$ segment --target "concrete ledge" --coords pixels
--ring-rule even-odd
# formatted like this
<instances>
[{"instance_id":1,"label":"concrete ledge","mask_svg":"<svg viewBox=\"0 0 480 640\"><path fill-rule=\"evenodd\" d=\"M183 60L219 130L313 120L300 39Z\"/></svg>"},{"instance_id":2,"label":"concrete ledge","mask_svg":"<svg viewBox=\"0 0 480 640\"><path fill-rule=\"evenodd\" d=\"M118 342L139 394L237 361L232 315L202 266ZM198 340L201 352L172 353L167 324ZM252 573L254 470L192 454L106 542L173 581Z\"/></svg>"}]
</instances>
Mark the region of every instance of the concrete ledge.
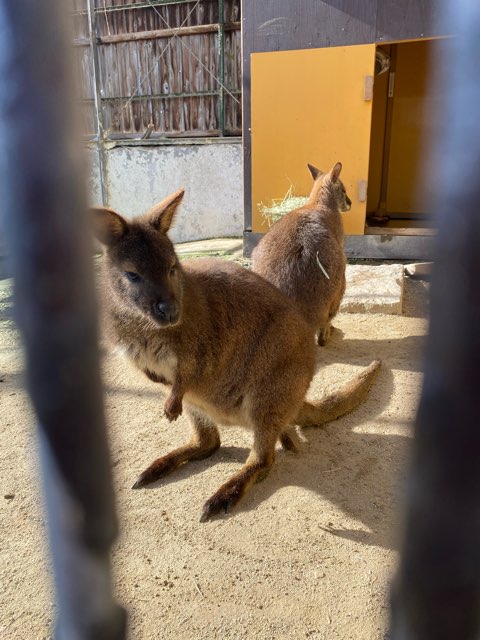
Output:
<instances>
[{"instance_id":1,"label":"concrete ledge","mask_svg":"<svg viewBox=\"0 0 480 640\"><path fill-rule=\"evenodd\" d=\"M346 236L345 241L345 253L348 259L353 259L357 258L364 259L389 260L407 260L411 261L428 260L433 260L436 238L434 235L428 236L408 236L385 234L387 235L368 235Z\"/></svg>"},{"instance_id":2,"label":"concrete ledge","mask_svg":"<svg viewBox=\"0 0 480 640\"><path fill-rule=\"evenodd\" d=\"M341 311L355 313L371 313L402 314L402 308L404 277L404 264L378 264L376 265L347 265L346 275L347 283L346 292L341 307ZM250 261L241 259L242 251L242 238L217 238L213 239L186 243L176 245L177 253L183 258L192 258L204 256L216 256L226 259L232 259L240 262L249 267Z\"/></svg>"},{"instance_id":3,"label":"concrete ledge","mask_svg":"<svg viewBox=\"0 0 480 640\"><path fill-rule=\"evenodd\" d=\"M346 275L347 283L346 292L340 310L344 312L357 313L370 313L401 314L403 297L404 281L404 266L400 264L366 266L362 265L347 265Z\"/></svg>"},{"instance_id":4,"label":"concrete ledge","mask_svg":"<svg viewBox=\"0 0 480 640\"><path fill-rule=\"evenodd\" d=\"M435 236L396 236L390 235L369 235L345 236L345 253L348 259L400 260L417 261L432 260L434 255ZM250 231L244 231L244 256L249 257L263 234Z\"/></svg>"}]
</instances>

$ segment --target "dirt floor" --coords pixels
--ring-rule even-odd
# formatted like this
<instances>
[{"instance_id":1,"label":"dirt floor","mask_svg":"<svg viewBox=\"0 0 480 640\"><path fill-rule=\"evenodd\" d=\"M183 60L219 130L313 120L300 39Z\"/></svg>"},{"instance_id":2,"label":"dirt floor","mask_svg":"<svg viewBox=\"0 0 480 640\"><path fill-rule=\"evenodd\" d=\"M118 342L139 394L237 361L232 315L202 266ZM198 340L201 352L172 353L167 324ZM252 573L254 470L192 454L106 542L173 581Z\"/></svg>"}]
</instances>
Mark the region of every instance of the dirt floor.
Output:
<instances>
[{"instance_id":1,"label":"dirt floor","mask_svg":"<svg viewBox=\"0 0 480 640\"><path fill-rule=\"evenodd\" d=\"M162 404L157 385L140 376L118 356L106 355L103 363L113 467L121 532L113 554L116 593L129 612L129 639L309 639L383 640L388 618L388 585L397 561L398 536L401 531L401 504L411 430L422 382L421 352L427 325L428 292L426 282L407 280L403 316L341 314L334 323L339 329L328 346L318 352L318 371L310 392L313 398L331 391L375 358L382 358L383 367L367 401L358 411L322 429L307 430L303 449L299 456L280 452L268 478L253 489L236 512L207 524L198 523L203 502L246 459L251 435L239 429L223 429L223 447L210 459L187 465L169 479L148 489L133 491L129 488L141 470L160 454L184 442L190 429L184 417L171 426L162 416ZM0 635L1 639L50 639L54 609L36 458L37 449L34 422L22 387L22 361L10 315L11 297L9 280L0 281L0 369L1 561Z\"/></svg>"}]
</instances>

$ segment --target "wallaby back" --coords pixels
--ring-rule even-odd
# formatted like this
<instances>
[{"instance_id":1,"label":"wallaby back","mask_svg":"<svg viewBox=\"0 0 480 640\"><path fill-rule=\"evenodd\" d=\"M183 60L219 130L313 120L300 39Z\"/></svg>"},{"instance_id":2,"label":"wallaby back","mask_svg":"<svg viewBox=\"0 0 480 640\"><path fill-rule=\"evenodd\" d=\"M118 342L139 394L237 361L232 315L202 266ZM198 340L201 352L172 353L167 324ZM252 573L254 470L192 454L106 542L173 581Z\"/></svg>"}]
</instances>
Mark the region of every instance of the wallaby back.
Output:
<instances>
[{"instance_id":1,"label":"wallaby back","mask_svg":"<svg viewBox=\"0 0 480 640\"><path fill-rule=\"evenodd\" d=\"M139 487L155 480L190 460L210 455L221 444L216 424L237 424L254 430L254 444L246 464L207 501L202 518L207 518L236 504L251 484L264 477L273 463L275 446L278 439L287 449L295 446L289 432L307 406L304 399L314 373L315 359L312 330L295 305L271 284L253 273L233 263L212 259L179 262L172 244L166 234L183 193L179 190L141 218L129 222L109 209L95 210L96 236L107 246L103 267L103 292L110 338L148 378L171 389L164 406L165 415L172 422L182 413L184 403L193 425L192 439L186 445L156 460L139 478L134 486Z\"/></svg>"},{"instance_id":2,"label":"wallaby back","mask_svg":"<svg viewBox=\"0 0 480 640\"><path fill-rule=\"evenodd\" d=\"M308 164L315 181L308 201L304 206L287 214L274 224L259 242L252 255L252 266L254 271L265 278L297 303L303 316L318 335L318 343L324 345L330 333L330 321L337 314L345 289L345 275L346 261L344 253L344 233L340 212L350 210L351 202L340 179L341 164L337 163L329 173L324 173Z\"/></svg>"}]
</instances>

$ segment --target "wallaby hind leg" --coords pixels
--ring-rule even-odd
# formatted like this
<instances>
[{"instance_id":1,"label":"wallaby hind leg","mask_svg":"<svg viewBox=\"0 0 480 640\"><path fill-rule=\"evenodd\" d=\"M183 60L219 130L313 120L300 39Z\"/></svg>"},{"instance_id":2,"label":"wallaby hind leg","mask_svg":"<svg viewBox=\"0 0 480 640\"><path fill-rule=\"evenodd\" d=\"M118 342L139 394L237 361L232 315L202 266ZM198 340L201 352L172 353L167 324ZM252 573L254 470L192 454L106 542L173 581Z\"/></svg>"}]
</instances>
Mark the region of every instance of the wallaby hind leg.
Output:
<instances>
[{"instance_id":1,"label":"wallaby hind leg","mask_svg":"<svg viewBox=\"0 0 480 640\"><path fill-rule=\"evenodd\" d=\"M290 452L294 453L298 453L299 449L298 444L298 437L293 427L291 429L283 431L280 435L279 439L283 449Z\"/></svg>"},{"instance_id":2,"label":"wallaby hind leg","mask_svg":"<svg viewBox=\"0 0 480 640\"><path fill-rule=\"evenodd\" d=\"M220 513L226 513L239 502L253 484L262 480L266 477L274 461L276 442L279 436L279 430L265 427L265 430L257 428L254 434L254 444L245 465L216 491L204 505L200 521L203 522Z\"/></svg>"},{"instance_id":3,"label":"wallaby hind leg","mask_svg":"<svg viewBox=\"0 0 480 640\"><path fill-rule=\"evenodd\" d=\"M332 329L332 328L329 321L325 326L320 327L317 337L317 342L319 346L325 346L327 342L330 337Z\"/></svg>"},{"instance_id":4,"label":"wallaby hind leg","mask_svg":"<svg viewBox=\"0 0 480 640\"><path fill-rule=\"evenodd\" d=\"M345 290L345 279L343 279L343 283L340 290L334 298L330 305L327 314L323 313L319 323L320 329L319 329L317 341L319 346L325 346L327 341L331 338L331 334L335 329L331 324L332 319L335 317L339 310L340 306Z\"/></svg>"},{"instance_id":5,"label":"wallaby hind leg","mask_svg":"<svg viewBox=\"0 0 480 640\"><path fill-rule=\"evenodd\" d=\"M322 310L317 316L317 323L318 329L317 338L317 342L319 346L325 346L326 343L330 336L331 328L330 323L329 308Z\"/></svg>"},{"instance_id":6,"label":"wallaby hind leg","mask_svg":"<svg viewBox=\"0 0 480 640\"><path fill-rule=\"evenodd\" d=\"M218 430L216 426L208 417L201 413L193 410L188 410L189 416L192 422L193 430L192 436L190 441L184 445L157 459L138 477L132 488L136 489L151 483L170 473L183 464L189 461L202 459L210 456L220 447L220 438Z\"/></svg>"}]
</instances>

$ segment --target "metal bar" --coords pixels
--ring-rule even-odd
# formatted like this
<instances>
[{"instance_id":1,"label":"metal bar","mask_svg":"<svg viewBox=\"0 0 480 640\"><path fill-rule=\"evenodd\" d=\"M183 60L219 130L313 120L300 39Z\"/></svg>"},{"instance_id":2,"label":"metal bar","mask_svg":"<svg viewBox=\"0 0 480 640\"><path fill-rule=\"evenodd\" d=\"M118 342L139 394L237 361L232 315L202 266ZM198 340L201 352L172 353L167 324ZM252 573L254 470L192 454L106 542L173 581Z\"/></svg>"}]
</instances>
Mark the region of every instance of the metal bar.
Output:
<instances>
[{"instance_id":1,"label":"metal bar","mask_svg":"<svg viewBox=\"0 0 480 640\"><path fill-rule=\"evenodd\" d=\"M218 0L219 21L218 24L218 69L219 91L218 90L219 98L219 128L223 135L225 135L225 93L224 89L225 75L224 35L225 31L224 6L224 0Z\"/></svg>"},{"instance_id":2,"label":"metal bar","mask_svg":"<svg viewBox=\"0 0 480 640\"><path fill-rule=\"evenodd\" d=\"M167 38L174 36L199 35L207 33L217 33L219 28L219 24L210 24L206 25L196 25L185 27L176 27L169 29L165 29L119 34L98 36L96 41L100 44L104 44L121 43L125 42ZM230 22L224 24L224 31L241 31L241 22ZM83 47L90 46L90 39L75 39L72 44L76 47Z\"/></svg>"},{"instance_id":3,"label":"metal bar","mask_svg":"<svg viewBox=\"0 0 480 640\"><path fill-rule=\"evenodd\" d=\"M38 422L56 591L58 618L55 637L59 640L122 640L125 636L125 615L112 599L109 555L117 530L104 417L97 342L97 321L89 235L80 151L72 153L76 117L70 84L74 75L70 63L70 40L66 3L60 0L0 0L0 137L3 157L9 158L0 171L0 213L5 217L11 272L14 277L16 317L24 345L27 385Z\"/></svg>"},{"instance_id":4,"label":"metal bar","mask_svg":"<svg viewBox=\"0 0 480 640\"><path fill-rule=\"evenodd\" d=\"M192 132L181 134L162 135L162 137L156 137L152 134L151 138L145 139L140 137L130 138L113 138L107 143L109 149L117 147L132 147L139 146L143 147L168 146L192 146L226 144L241 144L241 130L233 132L231 136L221 137L219 130L208 132L210 137L205 137L206 133L202 131L195 136Z\"/></svg>"},{"instance_id":5,"label":"metal bar","mask_svg":"<svg viewBox=\"0 0 480 640\"><path fill-rule=\"evenodd\" d=\"M241 67L242 87L242 115L243 149L242 157L243 173L244 232L251 233L253 227L252 204L252 166L251 157L252 147L251 124L251 53L255 50L256 24L256 3L252 0L241 0L240 8L242 25L241 36L241 49L242 63Z\"/></svg>"},{"instance_id":6,"label":"metal bar","mask_svg":"<svg viewBox=\"0 0 480 640\"><path fill-rule=\"evenodd\" d=\"M431 289L430 334L427 343L424 385L416 421L407 498L406 526L398 571L392 594L391 640L472 640L480 637L480 450L478 366L480 358L480 298L478 294L480 274L480 219L478 215L480 150L480 121L472 109L480 100L480 79L478 73L478 61L480 54L480 4L469 0L450 0L442 5L443 23L456 37L445 42L442 58L432 60L429 76L441 81L439 95L448 95L443 111L442 141L435 150L434 182L437 186L437 211L439 231Z\"/></svg>"},{"instance_id":7,"label":"metal bar","mask_svg":"<svg viewBox=\"0 0 480 640\"><path fill-rule=\"evenodd\" d=\"M95 7L94 0L87 0L88 20L89 32L92 60L91 72L94 89L94 100L95 114L97 126L97 148L99 168L99 173L102 203L104 206L108 206L108 183L107 166L108 160L104 145L104 127L103 110L101 100L101 84L96 29Z\"/></svg>"},{"instance_id":8,"label":"metal bar","mask_svg":"<svg viewBox=\"0 0 480 640\"><path fill-rule=\"evenodd\" d=\"M196 0L152 0L149 2L141 2L133 4L106 6L107 7L100 6L95 9L96 13L108 13L120 11L126 11L149 8L153 6L164 6L178 4L185 4L192 3ZM71 14L75 16L87 15L87 11L78 11Z\"/></svg>"},{"instance_id":9,"label":"metal bar","mask_svg":"<svg viewBox=\"0 0 480 640\"><path fill-rule=\"evenodd\" d=\"M125 132L119 133L111 132L108 138L106 138L104 143L107 150L118 144L128 145L143 144L150 146L169 144L175 144L175 140L182 141L188 144L193 140L203 140L205 144L215 143L218 144L224 142L228 144L241 141L242 130L238 128L226 129L226 134L223 139L220 130L199 130L156 132L152 132L151 136L146 141L142 138L143 132ZM87 134L82 136L82 140L87 143L94 143L96 149L96 136Z\"/></svg>"},{"instance_id":10,"label":"metal bar","mask_svg":"<svg viewBox=\"0 0 480 640\"><path fill-rule=\"evenodd\" d=\"M201 97L218 96L218 90L214 90L214 91L179 93L143 95L138 95L131 97L102 97L99 99L103 102L117 102L115 101L123 102L128 100L133 101L164 99L192 98L197 97ZM79 102L90 102L94 101L94 98L81 98ZM232 90L230 92L234 94L241 94L241 90Z\"/></svg>"},{"instance_id":11,"label":"metal bar","mask_svg":"<svg viewBox=\"0 0 480 640\"><path fill-rule=\"evenodd\" d=\"M220 24L208 24L204 25L195 25L183 27L144 31L139 31L128 33L98 36L96 40L98 44L104 45L109 44L156 39L166 39L175 36L199 35L209 33L214 33L218 32L220 28ZM237 31L241 30L241 22L225 23L223 26L224 31ZM90 40L75 40L73 46L86 46L90 44Z\"/></svg>"}]
</instances>

